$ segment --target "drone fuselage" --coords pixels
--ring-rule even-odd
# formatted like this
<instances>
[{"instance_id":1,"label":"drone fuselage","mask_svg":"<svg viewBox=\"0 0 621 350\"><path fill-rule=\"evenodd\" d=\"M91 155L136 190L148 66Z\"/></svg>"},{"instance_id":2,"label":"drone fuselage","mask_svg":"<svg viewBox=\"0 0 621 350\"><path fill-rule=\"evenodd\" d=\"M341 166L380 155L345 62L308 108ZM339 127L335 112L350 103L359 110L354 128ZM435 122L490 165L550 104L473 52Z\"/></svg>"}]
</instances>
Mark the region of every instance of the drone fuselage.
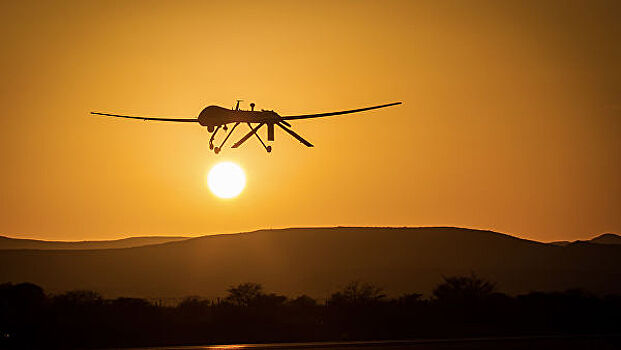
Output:
<instances>
[{"instance_id":1,"label":"drone fuselage","mask_svg":"<svg viewBox=\"0 0 621 350\"><path fill-rule=\"evenodd\" d=\"M202 110L198 117L198 121L201 126L211 127L229 124L230 123L259 123L274 124L281 121L281 117L274 111L262 111L234 110L212 105L207 107Z\"/></svg>"}]
</instances>

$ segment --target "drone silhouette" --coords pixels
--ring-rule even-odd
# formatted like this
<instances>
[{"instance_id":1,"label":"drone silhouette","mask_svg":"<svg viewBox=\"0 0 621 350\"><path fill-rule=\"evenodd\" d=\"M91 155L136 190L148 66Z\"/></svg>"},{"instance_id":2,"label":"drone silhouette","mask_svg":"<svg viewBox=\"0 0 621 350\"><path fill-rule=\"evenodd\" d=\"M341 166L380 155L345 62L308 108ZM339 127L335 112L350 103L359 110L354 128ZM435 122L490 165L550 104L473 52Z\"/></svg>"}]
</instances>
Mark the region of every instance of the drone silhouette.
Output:
<instances>
[{"instance_id":1,"label":"drone silhouette","mask_svg":"<svg viewBox=\"0 0 621 350\"><path fill-rule=\"evenodd\" d=\"M209 146L217 155L221 150L233 132L241 123L246 123L251 130L231 147L237 148L250 138L255 135L268 154L272 149L271 145L266 145L257 132L265 125L267 126L267 141L274 141L274 133L276 124L282 129L307 147L313 147L312 144L290 129L293 126L287 121L333 116L360 112L402 104L398 102L350 110L315 114L310 114L287 116L281 116L277 113L271 110L254 111L255 103L250 103L251 110L240 110L240 103L244 100L237 100L237 105L233 108L229 109L214 105L204 108L198 116L198 118L166 118L123 115L95 112L90 113L94 115L154 121L197 123L206 128L211 135L209 142ZM214 146L214 140L217 133L220 129L228 130L228 124L233 124L226 136L219 146ZM255 127L252 123L258 123Z\"/></svg>"}]
</instances>

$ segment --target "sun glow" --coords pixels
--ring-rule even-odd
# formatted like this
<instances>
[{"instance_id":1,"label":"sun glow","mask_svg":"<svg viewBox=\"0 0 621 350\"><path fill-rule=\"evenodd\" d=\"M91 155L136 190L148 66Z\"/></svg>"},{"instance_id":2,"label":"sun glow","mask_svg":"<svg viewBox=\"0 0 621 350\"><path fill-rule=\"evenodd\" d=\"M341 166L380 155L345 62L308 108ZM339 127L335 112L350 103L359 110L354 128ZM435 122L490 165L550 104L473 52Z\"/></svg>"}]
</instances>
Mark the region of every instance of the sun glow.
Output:
<instances>
[{"instance_id":1,"label":"sun glow","mask_svg":"<svg viewBox=\"0 0 621 350\"><path fill-rule=\"evenodd\" d=\"M212 193L218 197L227 199L236 197L242 192L246 184L246 177L242 168L238 165L232 162L221 162L212 167L207 176L207 184Z\"/></svg>"}]
</instances>

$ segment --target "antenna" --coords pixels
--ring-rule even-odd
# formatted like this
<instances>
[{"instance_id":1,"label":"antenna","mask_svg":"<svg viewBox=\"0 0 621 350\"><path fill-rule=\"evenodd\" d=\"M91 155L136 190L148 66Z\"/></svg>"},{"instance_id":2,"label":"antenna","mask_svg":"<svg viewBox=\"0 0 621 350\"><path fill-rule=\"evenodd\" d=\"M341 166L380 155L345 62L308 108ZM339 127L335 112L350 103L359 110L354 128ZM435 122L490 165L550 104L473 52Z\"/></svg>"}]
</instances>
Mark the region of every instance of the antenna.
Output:
<instances>
[{"instance_id":1,"label":"antenna","mask_svg":"<svg viewBox=\"0 0 621 350\"><path fill-rule=\"evenodd\" d=\"M244 100L239 99L235 101L237 101L237 103L235 109L235 110L239 110L240 101L241 102Z\"/></svg>"}]
</instances>

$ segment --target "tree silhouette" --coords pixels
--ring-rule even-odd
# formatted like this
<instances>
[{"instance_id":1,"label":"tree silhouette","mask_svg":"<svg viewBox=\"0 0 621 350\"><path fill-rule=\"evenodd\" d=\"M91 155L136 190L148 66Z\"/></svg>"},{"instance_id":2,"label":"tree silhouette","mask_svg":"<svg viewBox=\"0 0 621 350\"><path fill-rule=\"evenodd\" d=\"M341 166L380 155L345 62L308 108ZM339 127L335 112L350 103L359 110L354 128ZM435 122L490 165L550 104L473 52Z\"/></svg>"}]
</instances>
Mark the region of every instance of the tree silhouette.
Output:
<instances>
[{"instance_id":1,"label":"tree silhouette","mask_svg":"<svg viewBox=\"0 0 621 350\"><path fill-rule=\"evenodd\" d=\"M46 295L41 287L31 284L0 284L0 349L9 348L35 349L42 348L106 348L239 343L331 341L338 340L395 339L503 336L526 336L534 334L598 334L617 334L621 326L621 295L601 297L579 289L560 292L536 292L515 296L495 292L495 284L473 275L447 277L434 289L432 298L424 298L420 293L410 293L397 298L389 298L375 284L353 281L331 295L325 304L305 295L290 299L282 295L265 292L259 283L245 283L229 288L225 299L212 300L190 296L173 307L137 298L106 299L92 291L73 291L58 295ZM544 348L570 347L578 339L573 338L559 345L549 345ZM585 348L594 348L590 342Z\"/></svg>"},{"instance_id":2,"label":"tree silhouette","mask_svg":"<svg viewBox=\"0 0 621 350\"><path fill-rule=\"evenodd\" d=\"M329 303L334 304L346 304L355 305L376 303L384 299L386 296L381 288L369 283L363 283L359 281L353 281L348 284L340 291L333 294L329 299Z\"/></svg>"},{"instance_id":3,"label":"tree silhouette","mask_svg":"<svg viewBox=\"0 0 621 350\"><path fill-rule=\"evenodd\" d=\"M444 282L434 288L433 295L436 300L442 302L455 303L479 301L489 297L496 291L496 285L492 282L479 278L473 273L469 276L462 276L444 277Z\"/></svg>"},{"instance_id":4,"label":"tree silhouette","mask_svg":"<svg viewBox=\"0 0 621 350\"><path fill-rule=\"evenodd\" d=\"M255 283L249 282L240 284L234 287L231 287L227 290L228 294L224 300L236 306L249 306L256 303L260 297L264 295L262 285Z\"/></svg>"}]
</instances>

